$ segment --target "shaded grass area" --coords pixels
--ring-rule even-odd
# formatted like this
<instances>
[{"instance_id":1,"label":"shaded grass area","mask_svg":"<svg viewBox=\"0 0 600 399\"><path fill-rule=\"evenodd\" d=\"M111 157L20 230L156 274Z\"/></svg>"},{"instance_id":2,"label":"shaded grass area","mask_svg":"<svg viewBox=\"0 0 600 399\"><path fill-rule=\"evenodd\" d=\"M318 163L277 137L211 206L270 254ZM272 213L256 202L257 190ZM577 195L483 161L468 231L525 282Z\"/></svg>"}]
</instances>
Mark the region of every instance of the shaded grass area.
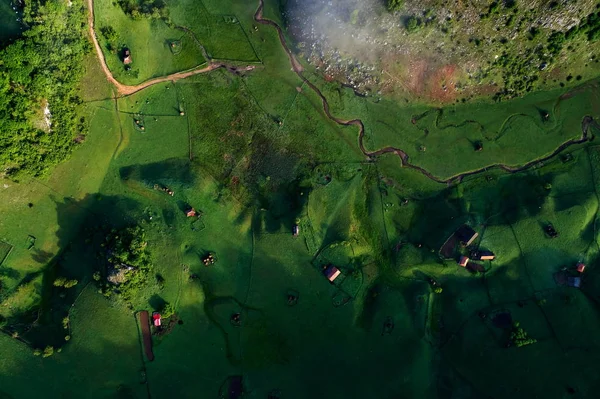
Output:
<instances>
[{"instance_id":1,"label":"shaded grass area","mask_svg":"<svg viewBox=\"0 0 600 399\"><path fill-rule=\"evenodd\" d=\"M120 395L131 397L142 397L146 395L140 350L137 341L137 332L133 315L123 309L113 307L90 286L83 293L77 301L71 313L72 339L62 352L48 358L35 357L27 346L5 334L0 334L0 371L1 393L14 397L32 397L40 394L41 386L44 395L74 397L112 397Z\"/></svg>"},{"instance_id":2,"label":"shaded grass area","mask_svg":"<svg viewBox=\"0 0 600 399\"><path fill-rule=\"evenodd\" d=\"M13 8L13 4L11 0L2 0L0 3L0 45L20 36L23 30L23 25L16 19L21 17L21 12L16 12Z\"/></svg>"}]
</instances>

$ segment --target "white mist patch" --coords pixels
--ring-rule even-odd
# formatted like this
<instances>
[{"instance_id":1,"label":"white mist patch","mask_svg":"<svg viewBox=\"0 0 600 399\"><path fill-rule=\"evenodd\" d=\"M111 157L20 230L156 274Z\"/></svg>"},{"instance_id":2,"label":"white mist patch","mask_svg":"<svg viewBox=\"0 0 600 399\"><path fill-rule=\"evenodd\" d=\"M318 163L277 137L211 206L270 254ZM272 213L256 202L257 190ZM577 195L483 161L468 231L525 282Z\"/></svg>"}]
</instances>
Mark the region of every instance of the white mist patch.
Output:
<instances>
[{"instance_id":1,"label":"white mist patch","mask_svg":"<svg viewBox=\"0 0 600 399\"><path fill-rule=\"evenodd\" d=\"M381 0L289 0L286 10L286 16L289 30L299 44L300 52L325 73L338 78L342 77L346 84L359 91L368 91L368 87L375 85L379 82L375 72L379 69L380 59L387 53L399 51L399 46L393 44L398 42L403 33L402 25L399 16L387 12Z\"/></svg>"}]
</instances>

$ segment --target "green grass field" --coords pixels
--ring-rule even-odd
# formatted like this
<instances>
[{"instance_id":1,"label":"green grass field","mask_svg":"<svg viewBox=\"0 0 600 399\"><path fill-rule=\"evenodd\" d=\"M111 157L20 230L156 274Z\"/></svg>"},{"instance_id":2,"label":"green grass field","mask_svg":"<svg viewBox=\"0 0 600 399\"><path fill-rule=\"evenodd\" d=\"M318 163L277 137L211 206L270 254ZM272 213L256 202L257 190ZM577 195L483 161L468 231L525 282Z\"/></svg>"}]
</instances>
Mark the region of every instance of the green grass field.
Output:
<instances>
[{"instance_id":1,"label":"green grass field","mask_svg":"<svg viewBox=\"0 0 600 399\"><path fill-rule=\"evenodd\" d=\"M184 6L168 2L172 21L189 26L213 58L263 63L250 72L237 75L222 69L178 81L158 84L117 100L92 56L86 60L81 113L90 130L81 146L46 178L0 182L0 397L135 398L164 396L226 398L229 377L243 376L244 397L297 398L479 398L592 397L599 382L595 371L599 322L597 292L600 285L598 220L600 147L593 141L566 149L561 155L516 174L493 169L464 179L459 185L440 184L401 164L397 156L387 154L369 160L359 151L356 127L342 127L325 117L320 98L292 72L273 28L261 25L254 29L255 2L184 2ZM358 97L307 72L329 100L335 116L365 121L365 145L370 151L390 145L405 149L414 163L443 178L501 161L516 166L544 156L564 141L580 136L583 115L598 117L597 82L588 82L569 99L560 92L547 92L500 104L475 103L438 109L422 104L401 104ZM117 57L105 52L117 79L131 84L204 62L192 37L181 41L195 50L177 59L163 41L188 34L154 21L130 19L108 1L96 0L96 27L110 20L132 51L139 77L126 76ZM145 284L127 302L115 294L106 298L92 274L106 263L105 232L131 225L143 226L153 267ZM473 246L495 252L496 260L480 262L486 272L477 274L457 265L455 257L469 252L458 245L452 258L442 259L438 252L448 237L464 222L480 233ZM155 361L146 360L135 312L159 310L166 301L174 306L178 320L167 334L152 336ZM537 342L526 347L506 347L511 321L517 321ZM556 283L556 272L575 274L575 263L586 262L581 290ZM322 270L329 262L337 266L342 274L331 285ZM79 281L68 290L52 285L58 276ZM32 352L52 344L55 353L46 359ZM276 19L276 1L268 1L264 14ZM543 231L550 222L560 235L550 239ZM484 152L473 151L472 140L484 140ZM189 206L202 213L201 218L185 216ZM211 252L217 261L207 267L202 260ZM551 113L545 122L540 109ZM231 319L239 312L239 326Z\"/></svg>"},{"instance_id":2,"label":"green grass field","mask_svg":"<svg viewBox=\"0 0 600 399\"><path fill-rule=\"evenodd\" d=\"M134 20L126 15L118 5L108 0L96 0L94 4L96 34L103 48L104 56L109 67L116 79L125 84L135 84L157 77L194 68L206 62L198 45L192 36L183 31L171 28L162 20L145 18ZM116 48L109 50L107 41L101 33L102 29L109 26L113 27L119 39L115 44ZM122 48L128 48L131 53L132 63L130 64L131 70L127 71L123 62ZM174 42L180 43L181 50L173 52L170 45Z\"/></svg>"}]
</instances>

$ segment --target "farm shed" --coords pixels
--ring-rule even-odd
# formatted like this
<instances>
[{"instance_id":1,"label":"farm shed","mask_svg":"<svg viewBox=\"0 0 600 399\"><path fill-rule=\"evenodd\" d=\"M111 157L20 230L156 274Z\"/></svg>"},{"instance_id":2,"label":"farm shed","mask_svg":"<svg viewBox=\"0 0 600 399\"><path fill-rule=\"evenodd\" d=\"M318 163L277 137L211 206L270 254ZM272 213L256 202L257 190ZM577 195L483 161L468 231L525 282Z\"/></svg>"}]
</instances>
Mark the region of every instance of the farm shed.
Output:
<instances>
[{"instance_id":1,"label":"farm shed","mask_svg":"<svg viewBox=\"0 0 600 399\"><path fill-rule=\"evenodd\" d=\"M123 63L126 65L128 65L132 63L132 60L130 50L126 48L125 50L124 48L124 56Z\"/></svg>"},{"instance_id":2,"label":"farm shed","mask_svg":"<svg viewBox=\"0 0 600 399\"><path fill-rule=\"evenodd\" d=\"M300 229L299 224L298 226L297 224L293 226L293 236L296 237L299 235Z\"/></svg>"},{"instance_id":3,"label":"farm shed","mask_svg":"<svg viewBox=\"0 0 600 399\"><path fill-rule=\"evenodd\" d=\"M469 258L465 256L461 256L458 262L459 265L463 267L466 267L469 261Z\"/></svg>"},{"instance_id":4,"label":"farm shed","mask_svg":"<svg viewBox=\"0 0 600 399\"><path fill-rule=\"evenodd\" d=\"M153 323L155 327L160 327L161 325L161 317L160 313L156 312L153 312L152 319L153 317Z\"/></svg>"},{"instance_id":5,"label":"farm shed","mask_svg":"<svg viewBox=\"0 0 600 399\"><path fill-rule=\"evenodd\" d=\"M471 254L471 258L474 260L493 260L495 259L495 255L493 252L489 251L475 251Z\"/></svg>"},{"instance_id":6,"label":"farm shed","mask_svg":"<svg viewBox=\"0 0 600 399\"><path fill-rule=\"evenodd\" d=\"M331 283L333 283L336 278L341 274L340 270L336 267L332 265L328 265L324 271L324 274Z\"/></svg>"},{"instance_id":7,"label":"farm shed","mask_svg":"<svg viewBox=\"0 0 600 399\"><path fill-rule=\"evenodd\" d=\"M467 225L463 225L457 229L455 234L458 239L464 246L468 246L478 237L478 233L473 230L472 228Z\"/></svg>"}]
</instances>

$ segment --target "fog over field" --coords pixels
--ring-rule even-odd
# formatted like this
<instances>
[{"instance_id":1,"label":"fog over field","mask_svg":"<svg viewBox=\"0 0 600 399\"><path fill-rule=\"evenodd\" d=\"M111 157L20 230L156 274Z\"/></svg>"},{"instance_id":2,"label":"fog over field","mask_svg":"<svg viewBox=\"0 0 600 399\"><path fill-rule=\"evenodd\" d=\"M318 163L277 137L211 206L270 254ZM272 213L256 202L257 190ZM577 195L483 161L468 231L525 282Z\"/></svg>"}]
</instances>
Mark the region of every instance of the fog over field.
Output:
<instances>
[{"instance_id":1,"label":"fog over field","mask_svg":"<svg viewBox=\"0 0 600 399\"><path fill-rule=\"evenodd\" d=\"M386 42L386 37L394 33L400 22L398 18L388 13L380 0L289 0L286 11L290 29L296 38L312 48L306 50L326 53L331 52L354 57L364 61L374 62L385 49L391 50L391 44Z\"/></svg>"}]
</instances>

